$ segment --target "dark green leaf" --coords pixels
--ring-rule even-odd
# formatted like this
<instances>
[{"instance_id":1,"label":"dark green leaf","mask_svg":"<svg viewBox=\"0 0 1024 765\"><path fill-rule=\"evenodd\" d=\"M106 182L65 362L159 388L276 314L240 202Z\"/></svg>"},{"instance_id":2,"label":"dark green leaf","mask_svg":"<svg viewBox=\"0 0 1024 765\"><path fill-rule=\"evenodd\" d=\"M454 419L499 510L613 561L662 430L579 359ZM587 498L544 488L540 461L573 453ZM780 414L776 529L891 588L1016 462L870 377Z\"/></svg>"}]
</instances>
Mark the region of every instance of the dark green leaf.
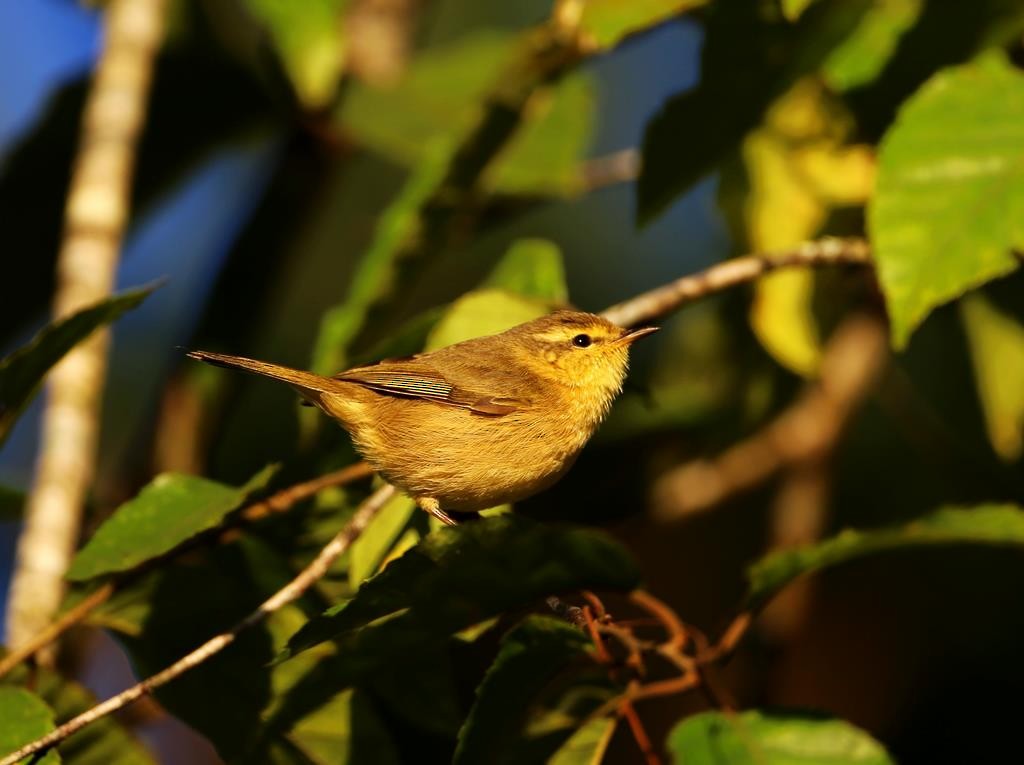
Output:
<instances>
[{"instance_id":1,"label":"dark green leaf","mask_svg":"<svg viewBox=\"0 0 1024 765\"><path fill-rule=\"evenodd\" d=\"M891 322L893 344L903 347L916 327L932 309L993 278L1011 272L1019 263L1014 253L1024 246L1024 75L1000 54L989 54L972 63L939 72L907 102L882 142L876 191L869 206L869 228Z\"/></svg>"},{"instance_id":2,"label":"dark green leaf","mask_svg":"<svg viewBox=\"0 0 1024 765\"><path fill-rule=\"evenodd\" d=\"M103 523L85 546L73 559L66 577L72 581L81 581L112 572L129 570L150 559L166 553L188 539L219 524L228 513L237 508L252 494L266 487L277 468L271 465L252 478L246 485L236 488L195 476L176 474L164 474L157 477L134 498L120 507Z\"/></svg>"},{"instance_id":3,"label":"dark green leaf","mask_svg":"<svg viewBox=\"0 0 1024 765\"><path fill-rule=\"evenodd\" d=\"M27 345L0 360L0 445L4 441L19 414L35 392L44 376L69 350L99 327L114 321L126 311L139 305L156 287L150 286L117 294L93 306L81 310L72 315L48 325Z\"/></svg>"},{"instance_id":4,"label":"dark green leaf","mask_svg":"<svg viewBox=\"0 0 1024 765\"><path fill-rule=\"evenodd\" d=\"M5 755L53 730L54 726L53 712L42 700L32 693L24 689L11 686L0 686L0 755ZM22 760L23 764L30 762L34 765L56 765L62 761L59 755L55 750L51 750L43 756Z\"/></svg>"},{"instance_id":5,"label":"dark green leaf","mask_svg":"<svg viewBox=\"0 0 1024 765\"><path fill-rule=\"evenodd\" d=\"M504 636L497 656L477 690L477 699L459 734L459 742L453 762L457 765L485 762L498 763L544 762L562 746L586 717L611 696L614 690L605 670L592 659L588 650L591 644L584 632L552 617L532 616Z\"/></svg>"},{"instance_id":6,"label":"dark green leaf","mask_svg":"<svg viewBox=\"0 0 1024 765\"><path fill-rule=\"evenodd\" d=\"M718 712L707 712L690 717L679 724L670 733L668 747L676 763L684 765L895 765L883 746L866 733L843 721L805 716L748 711L737 715L728 715Z\"/></svg>"},{"instance_id":7,"label":"dark green leaf","mask_svg":"<svg viewBox=\"0 0 1024 765\"><path fill-rule=\"evenodd\" d=\"M750 584L748 599L751 606L760 605L797 577L851 560L886 551L938 545L969 544L1024 546L1024 509L1011 505L984 505L972 509L954 508L943 509L901 527L872 530L847 530L816 545L771 553L751 567L748 573Z\"/></svg>"},{"instance_id":8,"label":"dark green leaf","mask_svg":"<svg viewBox=\"0 0 1024 765\"><path fill-rule=\"evenodd\" d=\"M5 486L0 485L0 521L17 521L21 519L26 498L22 492Z\"/></svg>"},{"instance_id":9,"label":"dark green leaf","mask_svg":"<svg viewBox=\"0 0 1024 765\"><path fill-rule=\"evenodd\" d=\"M354 599L310 621L290 641L284 659L328 640L345 638L346 649L341 651L341 659L350 659L354 669L365 669L420 638L436 640L494 615L551 594L583 588L630 589L638 584L638 572L626 552L606 536L590 530L550 527L507 515L436 531L362 586ZM374 640L375 633L383 637L379 642Z\"/></svg>"},{"instance_id":10,"label":"dark green leaf","mask_svg":"<svg viewBox=\"0 0 1024 765\"><path fill-rule=\"evenodd\" d=\"M801 76L818 69L830 51L855 29L872 0L857 0L841 3L823 3L811 6L794 25L779 17L770 3L714 3L709 9L700 85L671 99L648 124L644 139L642 171L638 183L638 218L642 223L651 220L737 147L744 136L759 123L766 108ZM736 45L736 39L744 39L744 45Z\"/></svg>"}]
</instances>

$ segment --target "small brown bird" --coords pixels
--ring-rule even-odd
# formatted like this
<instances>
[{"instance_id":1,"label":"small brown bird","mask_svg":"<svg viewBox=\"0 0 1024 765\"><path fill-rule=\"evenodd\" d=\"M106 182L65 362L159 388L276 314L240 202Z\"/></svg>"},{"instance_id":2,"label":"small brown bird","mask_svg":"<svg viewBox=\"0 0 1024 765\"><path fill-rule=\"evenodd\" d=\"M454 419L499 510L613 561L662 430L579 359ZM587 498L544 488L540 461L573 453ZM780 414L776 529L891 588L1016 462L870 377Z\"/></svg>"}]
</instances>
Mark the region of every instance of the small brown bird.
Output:
<instances>
[{"instance_id":1,"label":"small brown bird","mask_svg":"<svg viewBox=\"0 0 1024 765\"><path fill-rule=\"evenodd\" d=\"M454 522L445 511L474 511L522 499L551 486L566 472L607 413L625 381L630 344L657 328L625 330L594 314L559 311L494 335L472 339L429 353L354 368L329 377L241 357L201 351L189 352L189 357L287 382L306 399L340 422L374 470L415 499L419 506L449 524Z\"/></svg>"}]
</instances>

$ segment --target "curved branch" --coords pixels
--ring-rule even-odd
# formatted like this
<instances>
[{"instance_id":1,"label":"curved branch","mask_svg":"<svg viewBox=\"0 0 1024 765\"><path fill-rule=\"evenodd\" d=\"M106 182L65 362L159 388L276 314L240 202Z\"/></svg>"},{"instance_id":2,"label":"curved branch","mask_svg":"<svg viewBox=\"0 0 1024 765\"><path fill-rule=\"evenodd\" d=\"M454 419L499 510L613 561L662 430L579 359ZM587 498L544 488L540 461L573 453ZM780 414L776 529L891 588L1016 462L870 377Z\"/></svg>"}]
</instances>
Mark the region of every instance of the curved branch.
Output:
<instances>
[{"instance_id":1,"label":"curved branch","mask_svg":"<svg viewBox=\"0 0 1024 765\"><path fill-rule=\"evenodd\" d=\"M695 274L684 277L615 305L602 312L604 317L616 324L627 327L646 322L665 315L692 301L733 286L751 281L780 268L842 264L865 265L870 263L870 248L866 240L858 238L839 239L830 237L805 243L793 249L772 253L756 253L728 260Z\"/></svg>"}]
</instances>

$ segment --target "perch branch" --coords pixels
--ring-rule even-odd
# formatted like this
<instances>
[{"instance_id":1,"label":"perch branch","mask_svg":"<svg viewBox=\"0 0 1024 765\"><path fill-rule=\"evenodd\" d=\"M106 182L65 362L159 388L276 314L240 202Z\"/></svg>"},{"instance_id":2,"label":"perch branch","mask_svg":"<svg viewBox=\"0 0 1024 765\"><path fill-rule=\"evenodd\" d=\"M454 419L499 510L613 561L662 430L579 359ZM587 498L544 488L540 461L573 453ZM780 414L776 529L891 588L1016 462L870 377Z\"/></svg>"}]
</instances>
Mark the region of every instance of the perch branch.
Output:
<instances>
[{"instance_id":1,"label":"perch branch","mask_svg":"<svg viewBox=\"0 0 1024 765\"><path fill-rule=\"evenodd\" d=\"M27 641L0 658L0 679L12 669L51 643L107 601L126 583L135 579L142 570L149 570L148 565L107 582L34 635ZM371 476L373 472L366 462L358 462L314 479L287 487L268 497L244 508L236 516L241 522L246 523L261 519L270 514L286 511L296 504L328 488L346 485ZM181 545L156 561L174 557L187 549L191 549L192 545ZM232 525L227 529L216 529L222 535L236 530L236 526Z\"/></svg>"},{"instance_id":2,"label":"perch branch","mask_svg":"<svg viewBox=\"0 0 1024 765\"><path fill-rule=\"evenodd\" d=\"M870 261L870 247L864 239L823 238L815 241L807 242L795 248L774 253L761 253L748 255L725 261L699 273L686 276L606 309L601 315L614 323L626 327L646 322L670 313L684 304L730 287L750 281L781 268L838 264L867 265Z\"/></svg>"},{"instance_id":3,"label":"perch branch","mask_svg":"<svg viewBox=\"0 0 1024 765\"><path fill-rule=\"evenodd\" d=\"M105 43L84 111L80 142L65 209L65 231L57 263L58 283L52 312L58 319L109 296L113 285L122 236L128 220L128 204L137 140L144 122L154 59L164 35L166 0L112 0L105 14ZM7 615L7 643L17 649L53 619L64 594L63 578L78 539L84 502L93 478L109 333L98 329L91 337L71 350L50 374L35 483L27 505L25 526L19 539Z\"/></svg>"},{"instance_id":4,"label":"perch branch","mask_svg":"<svg viewBox=\"0 0 1024 765\"><path fill-rule=\"evenodd\" d=\"M376 491L360 505L353 517L298 575L232 628L213 637L193 651L159 672L77 716L48 734L24 746L0 760L0 765L13 765L23 759L52 746L93 722L123 708L209 659L232 643L240 633L262 622L267 616L301 596L320 579L369 524L395 493L394 487L386 484Z\"/></svg>"}]
</instances>

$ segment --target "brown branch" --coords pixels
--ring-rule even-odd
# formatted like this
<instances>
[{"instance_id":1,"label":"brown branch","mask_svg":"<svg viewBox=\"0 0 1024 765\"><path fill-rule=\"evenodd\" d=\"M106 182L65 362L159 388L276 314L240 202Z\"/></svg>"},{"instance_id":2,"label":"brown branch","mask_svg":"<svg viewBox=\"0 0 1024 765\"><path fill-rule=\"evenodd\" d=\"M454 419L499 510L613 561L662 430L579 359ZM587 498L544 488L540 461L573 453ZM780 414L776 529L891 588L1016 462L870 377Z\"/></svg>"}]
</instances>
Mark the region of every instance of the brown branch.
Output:
<instances>
[{"instance_id":1,"label":"brown branch","mask_svg":"<svg viewBox=\"0 0 1024 765\"><path fill-rule=\"evenodd\" d=\"M393 486L385 484L365 500L345 526L298 575L232 628L215 636L168 667L72 719L48 734L24 746L0 760L0 765L12 765L63 740L93 722L123 708L202 663L232 644L239 634L263 621L267 616L301 596L321 578L335 561L347 550L396 492Z\"/></svg>"},{"instance_id":2,"label":"brown branch","mask_svg":"<svg viewBox=\"0 0 1024 765\"><path fill-rule=\"evenodd\" d=\"M128 206L137 140L144 121L154 58L163 40L166 0L112 0L105 14L105 44L85 107L78 151L65 210L65 231L57 263L58 283L53 309L57 319L108 297L112 289L122 236L128 219ZM64 576L79 536L82 510L94 473L101 401L106 372L109 331L99 330L69 352L49 373L49 393L44 413L35 483L27 505L25 526L20 536L7 613L7 644L20 647L53 618L64 595Z\"/></svg>"},{"instance_id":3,"label":"brown branch","mask_svg":"<svg viewBox=\"0 0 1024 765\"><path fill-rule=\"evenodd\" d=\"M822 363L820 382L809 389L788 409L748 439L730 448L714 459L690 462L668 472L657 480L652 489L654 514L666 520L711 508L728 497L759 485L785 467L819 460L833 448L855 410L878 376L887 357L887 335L882 322L877 318L860 315L849 319L838 328L826 348Z\"/></svg>"},{"instance_id":4,"label":"brown branch","mask_svg":"<svg viewBox=\"0 0 1024 765\"><path fill-rule=\"evenodd\" d=\"M185 544L135 570L107 582L34 635L30 639L0 658L0 678L16 666L29 658L87 617L94 610L105 603L128 582L132 581L153 562L171 559L195 545ZM284 512L299 502L310 497L327 488L342 486L373 475L372 469L364 462L359 462L311 480L285 488L265 499L254 503L241 510L236 516L239 521L246 523L261 519L272 513ZM233 523L226 529L222 528L214 531L222 537L236 530L237 526Z\"/></svg>"},{"instance_id":5,"label":"brown branch","mask_svg":"<svg viewBox=\"0 0 1024 765\"><path fill-rule=\"evenodd\" d=\"M650 321L676 310L684 304L730 287L753 280L781 268L842 264L865 265L870 262L870 249L866 241L858 238L843 239L823 238L780 252L751 254L723 262L697 274L684 277L606 309L601 315L614 323L626 327Z\"/></svg>"}]
</instances>

